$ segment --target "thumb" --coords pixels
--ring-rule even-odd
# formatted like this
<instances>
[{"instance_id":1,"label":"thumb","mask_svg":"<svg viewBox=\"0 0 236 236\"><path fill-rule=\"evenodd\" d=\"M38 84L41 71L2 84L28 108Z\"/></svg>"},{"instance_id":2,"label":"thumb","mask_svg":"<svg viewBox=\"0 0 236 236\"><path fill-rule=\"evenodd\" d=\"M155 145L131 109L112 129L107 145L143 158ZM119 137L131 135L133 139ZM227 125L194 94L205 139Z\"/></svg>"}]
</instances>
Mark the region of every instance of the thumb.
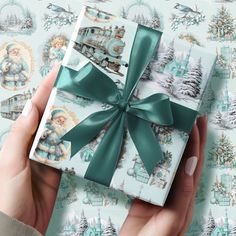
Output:
<instances>
[{"instance_id":1,"label":"thumb","mask_svg":"<svg viewBox=\"0 0 236 236\"><path fill-rule=\"evenodd\" d=\"M4 144L0 153L0 165L7 167L2 169L11 170L11 175L15 175L24 169L27 163L28 150L31 143L32 138L37 128L39 120L39 113L37 108L30 99L26 103L21 115L12 126L12 127Z\"/></svg>"}]
</instances>

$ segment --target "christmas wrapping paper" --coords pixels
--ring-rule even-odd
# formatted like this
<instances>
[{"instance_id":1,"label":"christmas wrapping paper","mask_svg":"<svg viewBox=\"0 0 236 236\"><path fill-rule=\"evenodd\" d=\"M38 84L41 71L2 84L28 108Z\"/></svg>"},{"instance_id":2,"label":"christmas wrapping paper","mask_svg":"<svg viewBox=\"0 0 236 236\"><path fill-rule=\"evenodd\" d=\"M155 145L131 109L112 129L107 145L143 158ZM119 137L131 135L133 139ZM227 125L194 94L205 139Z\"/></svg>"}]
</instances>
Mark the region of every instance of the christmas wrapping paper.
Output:
<instances>
[{"instance_id":1,"label":"christmas wrapping paper","mask_svg":"<svg viewBox=\"0 0 236 236\"><path fill-rule=\"evenodd\" d=\"M117 84L119 89L123 89L126 78L128 64L132 60L141 60L134 58L130 58L130 49L134 50L133 46L138 25L90 7L84 7L80 15L64 59L58 77L57 84L71 76L83 70L89 61L100 70L107 75ZM199 110L204 92L211 77L215 62L216 55L201 48L176 39L168 40L163 38L159 48L140 81L134 94L136 98L143 99L156 93L163 93L168 95L171 101L193 110ZM70 155L71 143L63 139L64 135L78 124L83 122L91 114L109 109L110 105L74 95L68 90L64 91L55 85L51 95L35 139L30 155L31 159L62 170L73 171L76 175L86 178L89 165L94 157L96 150L101 144L104 135L107 131L103 129L99 135L72 157ZM156 164L154 171L149 175L130 136L130 131L125 133L125 138L117 168L111 180L110 187L122 191L131 196L154 204L163 206L165 202L188 139L188 134L173 127L159 126L151 123L156 137L160 143L164 158ZM98 175L106 175L105 170ZM104 165L105 160L98 165ZM140 132L141 136L146 134Z\"/></svg>"},{"instance_id":2,"label":"christmas wrapping paper","mask_svg":"<svg viewBox=\"0 0 236 236\"><path fill-rule=\"evenodd\" d=\"M235 35L235 12L236 2L224 0L179 0L178 3L187 6L181 10L180 6L176 6L177 1L155 0L123 0L119 1L113 0L70 0L66 1L56 0L52 2L61 10L57 12L50 7L50 1L44 0L34 0L30 2L23 0L8 0L0 2L1 16L0 44L1 52L1 62L6 54L6 46L13 42L21 46L21 54L27 63L30 75L25 88L17 91L0 88L0 102L4 102L17 95L24 97L12 114L8 109L3 115L3 109L1 104L0 129L0 148L14 119L19 115L27 97L31 97L37 87L56 61L60 61L63 57L70 37L75 25L78 15L83 4L88 4L135 21L152 27L166 32L174 38L181 38L201 46L218 52L218 58L214 77L209 87L209 92L204 105L204 112L208 111L209 115L208 140L205 155L205 163L201 182L196 199L194 216L192 224L189 228L187 235L191 236L202 235L214 235L218 232L227 232L226 235L235 235L236 222L234 202L235 196L235 170L223 161L218 166L212 157L222 156L223 160L228 156L235 161L235 127L229 128L219 126L213 123L218 110L226 112L234 109L233 103L236 84L233 74L235 40L231 35ZM68 196L61 198L61 190L58 196L58 203L63 198L62 208L55 207L52 219L47 235L73 235L76 223L73 219L81 217L81 213L74 210L91 208L90 213L95 219L98 215L98 210L108 212L103 219L107 220L113 213L111 209L104 204L98 207L91 204L85 204L79 200L80 195L77 188L75 189L73 183L67 182L67 175L63 176L61 186L62 190L64 185L68 185ZM24 24L25 21L20 21L16 24L12 18L10 22L14 26L2 27L2 21L10 23L6 16L12 13L21 19L28 17L28 26L22 28L18 25ZM229 149L229 155L217 155L213 154L214 147L221 147L225 140ZM114 225L121 227L129 208L119 205L125 215L119 219L111 217ZM209 24L213 24L214 32L223 27L220 37L215 36L215 40L209 39ZM69 198L77 191L78 198ZM230 35L231 40L224 39L226 34ZM61 8L74 14L63 12ZM222 142L222 134L226 137ZM91 217L85 214L87 218Z\"/></svg>"}]
</instances>

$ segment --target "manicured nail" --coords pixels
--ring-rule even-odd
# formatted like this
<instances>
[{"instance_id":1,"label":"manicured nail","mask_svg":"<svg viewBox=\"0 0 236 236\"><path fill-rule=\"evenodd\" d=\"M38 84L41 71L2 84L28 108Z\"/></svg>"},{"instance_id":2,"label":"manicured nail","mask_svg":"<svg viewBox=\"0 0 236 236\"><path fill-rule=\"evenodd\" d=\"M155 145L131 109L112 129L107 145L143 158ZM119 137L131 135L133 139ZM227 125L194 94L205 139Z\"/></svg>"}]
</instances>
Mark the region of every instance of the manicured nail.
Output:
<instances>
[{"instance_id":1,"label":"manicured nail","mask_svg":"<svg viewBox=\"0 0 236 236\"><path fill-rule=\"evenodd\" d=\"M27 117L30 113L32 109L32 101L31 100L27 100L27 101L22 112L22 115L25 117Z\"/></svg>"},{"instance_id":2,"label":"manicured nail","mask_svg":"<svg viewBox=\"0 0 236 236\"><path fill-rule=\"evenodd\" d=\"M186 161L185 168L185 173L189 176L193 176L194 173L197 166L198 160L199 159L195 156L192 157L191 157Z\"/></svg>"}]
</instances>

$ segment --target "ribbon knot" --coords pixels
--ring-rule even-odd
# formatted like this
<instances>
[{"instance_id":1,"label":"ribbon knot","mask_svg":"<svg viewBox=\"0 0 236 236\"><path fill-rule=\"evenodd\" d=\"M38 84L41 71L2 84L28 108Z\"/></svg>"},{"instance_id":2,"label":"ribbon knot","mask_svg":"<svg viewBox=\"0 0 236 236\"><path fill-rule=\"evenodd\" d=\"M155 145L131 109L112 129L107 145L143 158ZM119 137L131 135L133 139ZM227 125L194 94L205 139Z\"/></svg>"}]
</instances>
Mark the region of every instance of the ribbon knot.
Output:
<instances>
[{"instance_id":1,"label":"ribbon knot","mask_svg":"<svg viewBox=\"0 0 236 236\"><path fill-rule=\"evenodd\" d=\"M119 101L118 106L119 110L126 113L127 112L130 110L130 106L129 102L125 101L123 99Z\"/></svg>"},{"instance_id":2,"label":"ribbon knot","mask_svg":"<svg viewBox=\"0 0 236 236\"><path fill-rule=\"evenodd\" d=\"M139 25L138 26L130 58L126 81L122 94L118 89L116 83L109 77L90 63L86 64L83 68L78 71L74 71L64 67L61 68L55 86L59 89L86 98L111 105L110 109L97 112L90 115L64 135L62 139L71 142L71 157L73 157L78 151L97 137L103 129L105 133L94 154L84 176L87 179L109 186L118 163L120 156L124 140L124 134L127 126L127 128L146 170L150 176L153 172L155 167L163 158L163 153L159 143L152 129L152 123L164 126L171 126L189 132L196 118L197 112L177 104L170 102L169 97L164 94L154 94L146 98L138 100L133 100L133 94L141 77L152 58L161 37L161 32Z\"/></svg>"}]
</instances>

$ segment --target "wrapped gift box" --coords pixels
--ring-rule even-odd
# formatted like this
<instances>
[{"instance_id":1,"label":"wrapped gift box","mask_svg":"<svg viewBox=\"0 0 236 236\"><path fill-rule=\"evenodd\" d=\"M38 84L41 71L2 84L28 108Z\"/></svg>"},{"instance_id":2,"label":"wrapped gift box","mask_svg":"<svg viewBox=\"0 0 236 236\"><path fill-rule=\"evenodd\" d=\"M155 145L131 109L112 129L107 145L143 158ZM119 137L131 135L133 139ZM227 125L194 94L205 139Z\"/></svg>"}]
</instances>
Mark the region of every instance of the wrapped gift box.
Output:
<instances>
[{"instance_id":1,"label":"wrapped gift box","mask_svg":"<svg viewBox=\"0 0 236 236\"><path fill-rule=\"evenodd\" d=\"M83 122L94 113L111 109L111 104L103 103L68 91L57 86L62 81L67 81L79 74L83 74L84 68L91 65L108 77L115 83L121 93L124 89L131 60L143 60L139 58L131 58L132 51L139 25L129 21L90 7L84 7L81 13L66 54L55 85L50 97L33 144L30 155L31 159L59 169L73 173L81 177L85 176L90 164L93 160L96 151L106 134L109 127L105 126L97 136L90 142L82 147L75 155L71 156L72 143L62 138L71 130ZM172 103L179 105L196 113L200 109L202 98L212 73L215 63L216 55L202 48L165 35L161 38L162 33L155 31L158 49L153 52L153 56L145 70L133 94L134 100L138 101L159 92L168 95ZM157 205L164 205L166 199L185 148L189 136L188 133L170 126L162 126L150 123L156 139L160 145L163 158L155 167L153 173L149 174L128 131L124 131L124 140L116 169L110 183L110 187L124 192L129 195ZM106 176L106 167L97 175ZM140 135L145 141L145 135L141 131ZM138 50L148 50L145 48L138 48ZM95 81L93 87L99 86ZM183 114L182 120L187 119ZM104 87L104 93L108 92ZM101 167L105 164L101 162Z\"/></svg>"}]
</instances>

